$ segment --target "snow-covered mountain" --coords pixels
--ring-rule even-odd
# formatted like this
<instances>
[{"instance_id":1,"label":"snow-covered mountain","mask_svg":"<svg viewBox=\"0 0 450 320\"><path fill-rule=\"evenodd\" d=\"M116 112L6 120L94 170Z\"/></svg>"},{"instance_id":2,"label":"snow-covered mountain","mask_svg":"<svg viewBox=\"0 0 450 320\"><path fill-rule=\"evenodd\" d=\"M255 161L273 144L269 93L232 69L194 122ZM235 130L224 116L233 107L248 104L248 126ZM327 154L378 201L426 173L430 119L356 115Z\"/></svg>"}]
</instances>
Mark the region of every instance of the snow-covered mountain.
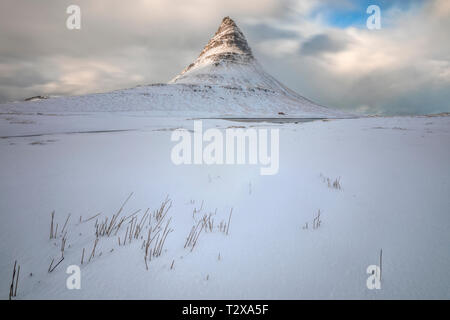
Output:
<instances>
[{"instance_id":1,"label":"snow-covered mountain","mask_svg":"<svg viewBox=\"0 0 450 320\"><path fill-rule=\"evenodd\" d=\"M168 115L179 116L228 117L346 117L348 114L323 107L311 101L291 90L265 72L254 56L241 30L231 18L225 17L214 36L210 40L197 59L167 84L156 84L106 93L56 98L0 105L1 109L11 111L67 111L71 112L84 111L147 111L156 116Z\"/></svg>"},{"instance_id":2,"label":"snow-covered mountain","mask_svg":"<svg viewBox=\"0 0 450 320\"><path fill-rule=\"evenodd\" d=\"M265 72L254 57L250 48L243 34L232 19L225 17L216 33L210 40L201 53L195 62L191 64L169 83L177 83L228 87L232 87L236 90L247 90L254 93L251 89L265 91L265 90L276 93L289 95L294 93L288 89L275 79Z\"/></svg>"}]
</instances>

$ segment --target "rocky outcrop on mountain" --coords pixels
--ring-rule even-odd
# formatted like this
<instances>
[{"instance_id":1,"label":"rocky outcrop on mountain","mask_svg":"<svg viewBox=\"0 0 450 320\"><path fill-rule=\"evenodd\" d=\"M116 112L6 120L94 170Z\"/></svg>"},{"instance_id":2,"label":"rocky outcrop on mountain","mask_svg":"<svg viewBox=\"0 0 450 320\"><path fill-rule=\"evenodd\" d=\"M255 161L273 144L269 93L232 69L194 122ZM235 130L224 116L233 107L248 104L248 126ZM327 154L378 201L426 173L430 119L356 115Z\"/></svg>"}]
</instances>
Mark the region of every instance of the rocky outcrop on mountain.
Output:
<instances>
[{"instance_id":1,"label":"rocky outcrop on mountain","mask_svg":"<svg viewBox=\"0 0 450 320\"><path fill-rule=\"evenodd\" d=\"M185 73L193 68L209 62L214 64L216 67L222 64L226 64L233 63L237 64L241 63L243 64L252 62L254 59L253 55L245 37L234 21L230 17L225 17L215 34L204 48L195 62L191 64L181 72L180 77ZM177 82L175 78L173 82Z\"/></svg>"}]
</instances>

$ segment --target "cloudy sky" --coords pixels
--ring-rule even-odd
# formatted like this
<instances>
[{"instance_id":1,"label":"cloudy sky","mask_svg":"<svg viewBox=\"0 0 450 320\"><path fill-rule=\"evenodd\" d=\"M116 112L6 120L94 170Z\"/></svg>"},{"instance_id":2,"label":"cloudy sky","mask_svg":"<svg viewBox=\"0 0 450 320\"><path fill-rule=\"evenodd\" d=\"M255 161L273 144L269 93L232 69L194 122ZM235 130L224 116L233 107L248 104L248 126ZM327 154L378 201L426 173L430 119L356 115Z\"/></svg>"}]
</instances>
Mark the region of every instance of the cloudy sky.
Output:
<instances>
[{"instance_id":1,"label":"cloudy sky","mask_svg":"<svg viewBox=\"0 0 450 320\"><path fill-rule=\"evenodd\" d=\"M76 95L132 87L139 84L162 83L169 81L198 56L203 47L215 32L223 17L228 15L234 19L246 36L254 54L266 70L288 86L306 97L327 106L370 114L417 114L450 112L450 0L384 0L380 1L318 0L130 0L1 0L0 5L0 102L17 100L36 95ZM71 3L81 7L81 30L67 30L66 25L66 9ZM367 30L367 8L372 3L381 8L381 30Z\"/></svg>"}]
</instances>

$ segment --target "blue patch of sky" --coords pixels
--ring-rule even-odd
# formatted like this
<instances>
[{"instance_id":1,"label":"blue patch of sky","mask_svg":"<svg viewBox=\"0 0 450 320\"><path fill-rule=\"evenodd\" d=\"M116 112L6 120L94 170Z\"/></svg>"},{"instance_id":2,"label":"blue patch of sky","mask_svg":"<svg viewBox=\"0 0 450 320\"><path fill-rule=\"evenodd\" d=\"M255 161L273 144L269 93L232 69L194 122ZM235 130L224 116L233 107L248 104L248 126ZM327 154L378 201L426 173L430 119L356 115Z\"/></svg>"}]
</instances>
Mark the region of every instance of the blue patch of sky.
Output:
<instances>
[{"instance_id":1,"label":"blue patch of sky","mask_svg":"<svg viewBox=\"0 0 450 320\"><path fill-rule=\"evenodd\" d=\"M319 16L329 25L334 27L343 28L350 27L365 28L367 19L370 15L365 12L369 5L378 5L380 8L382 17L384 10L398 9L399 10L408 10L414 7L420 6L427 0L355 0L353 1L348 1L349 5L343 5L339 6L337 1L334 5L333 2L327 2L323 5L318 7L311 13L311 17L315 18Z\"/></svg>"}]
</instances>

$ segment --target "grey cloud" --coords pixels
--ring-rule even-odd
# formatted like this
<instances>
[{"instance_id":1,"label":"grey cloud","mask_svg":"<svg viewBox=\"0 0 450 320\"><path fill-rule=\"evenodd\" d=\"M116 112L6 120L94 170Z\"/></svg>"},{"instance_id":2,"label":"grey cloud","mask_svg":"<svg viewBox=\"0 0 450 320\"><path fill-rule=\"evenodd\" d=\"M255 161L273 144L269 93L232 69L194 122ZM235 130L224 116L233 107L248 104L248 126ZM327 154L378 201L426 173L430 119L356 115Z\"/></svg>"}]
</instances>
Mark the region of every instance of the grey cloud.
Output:
<instances>
[{"instance_id":1,"label":"grey cloud","mask_svg":"<svg viewBox=\"0 0 450 320\"><path fill-rule=\"evenodd\" d=\"M300 50L303 55L316 55L321 54L327 52L337 52L342 50L346 47L346 43L341 40L336 39L327 34L320 34L310 38L303 42Z\"/></svg>"},{"instance_id":2,"label":"grey cloud","mask_svg":"<svg viewBox=\"0 0 450 320\"><path fill-rule=\"evenodd\" d=\"M50 79L46 77L41 73L39 71L35 70L30 67L23 67L15 70L13 74L0 74L0 86L10 86L27 87L38 84L43 84L49 81Z\"/></svg>"},{"instance_id":3,"label":"grey cloud","mask_svg":"<svg viewBox=\"0 0 450 320\"><path fill-rule=\"evenodd\" d=\"M354 94L343 98L343 102L349 105L366 105L370 107L372 113L377 113L387 115L393 115L424 114L444 112L450 111L450 94L449 85L444 83L438 85L431 79L420 79L424 76L414 68L414 65L400 70L384 72L380 71L361 78L347 89ZM393 88L393 84L403 84L407 83L411 88L400 90Z\"/></svg>"},{"instance_id":4,"label":"grey cloud","mask_svg":"<svg viewBox=\"0 0 450 320\"><path fill-rule=\"evenodd\" d=\"M262 24L250 25L244 25L242 28L248 38L250 38L254 41L260 40L275 39L300 39L301 37L300 33L292 30L288 30L269 25L270 24L260 23Z\"/></svg>"}]
</instances>

